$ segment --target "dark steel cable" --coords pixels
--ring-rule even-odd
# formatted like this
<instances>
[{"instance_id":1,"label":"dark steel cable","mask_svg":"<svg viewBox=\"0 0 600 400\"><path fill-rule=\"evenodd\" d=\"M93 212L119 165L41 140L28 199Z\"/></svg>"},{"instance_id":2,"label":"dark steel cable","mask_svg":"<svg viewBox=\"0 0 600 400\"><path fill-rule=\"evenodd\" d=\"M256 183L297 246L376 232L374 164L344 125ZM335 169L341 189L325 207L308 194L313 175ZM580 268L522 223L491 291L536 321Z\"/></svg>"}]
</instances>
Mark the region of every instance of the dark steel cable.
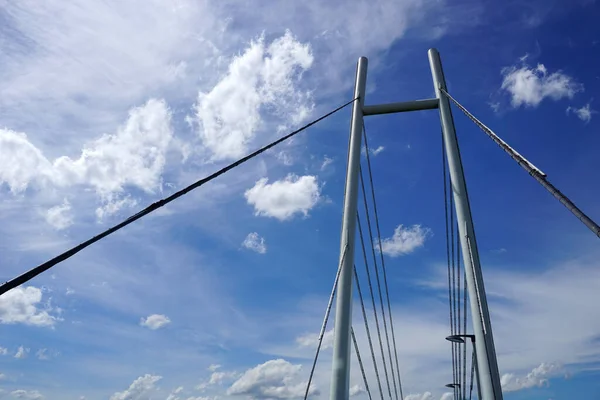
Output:
<instances>
[{"instance_id":1,"label":"dark steel cable","mask_svg":"<svg viewBox=\"0 0 600 400\"><path fill-rule=\"evenodd\" d=\"M381 231L379 221L372 170L369 153L368 139L366 132L365 124L363 124L363 130L368 168L370 183L372 200L377 232L377 236L383 274L388 311L388 313L390 320L390 327L394 351L396 367L396 372L398 381L398 385L400 393L400 400L403 400L403 393L400 373L398 355L395 336L393 320L392 316L388 282L384 256L381 241ZM390 355L390 365L391 363L391 353ZM395 396L399 396L397 392Z\"/></svg>"},{"instance_id":2,"label":"dark steel cable","mask_svg":"<svg viewBox=\"0 0 600 400\"><path fill-rule=\"evenodd\" d=\"M353 328L351 326L351 336L354 346L355 351L359 364L359 365L365 386L365 389L368 395L369 399L370 400L372 400L372 398L365 371L364 368L360 354L357 341L355 335Z\"/></svg>"},{"instance_id":3,"label":"dark steel cable","mask_svg":"<svg viewBox=\"0 0 600 400\"><path fill-rule=\"evenodd\" d=\"M398 399L398 394L392 359L391 349L390 344L387 326L386 317L382 293L379 275L379 270L376 256L370 217L366 195L362 167L359 166L359 172L360 178L367 222L369 237L370 237L371 249L376 277L377 284L380 303L385 336L388 353L390 368L396 399ZM391 388L388 386L390 398L392 397ZM387 377L387 366L384 358L383 360L386 367L385 371Z\"/></svg>"},{"instance_id":4,"label":"dark steel cable","mask_svg":"<svg viewBox=\"0 0 600 400\"><path fill-rule=\"evenodd\" d=\"M391 391L389 381L389 377L387 371L387 367L385 361L385 356L382 338L381 337L381 332L378 319L377 310L371 277L369 270L367 257L365 248L364 243L363 233L359 216L357 212L357 223L361 245L363 251L363 255L369 286L374 315L375 319L376 327L382 358L384 369L384 373L386 378L388 390L391 399Z\"/></svg>"},{"instance_id":5,"label":"dark steel cable","mask_svg":"<svg viewBox=\"0 0 600 400\"><path fill-rule=\"evenodd\" d=\"M367 317L366 310L364 305L364 301L357 271L354 265L354 273L356 284L357 289L359 296L361 307L363 317L369 345L378 386L382 400L384 399L384 396L380 378L379 371L377 365L376 357L373 345Z\"/></svg>"},{"instance_id":6,"label":"dark steel cable","mask_svg":"<svg viewBox=\"0 0 600 400\"><path fill-rule=\"evenodd\" d=\"M593 232L600 238L600 226L588 216L580 209L566 196L552 184L548 181L546 175L517 152L495 134L490 128L485 125L464 107L446 91L440 87L440 91L446 95L451 101L487 135L507 153L539 183L562 204L570 211Z\"/></svg>"},{"instance_id":7,"label":"dark steel cable","mask_svg":"<svg viewBox=\"0 0 600 400\"><path fill-rule=\"evenodd\" d=\"M307 400L309 393L312 380L318 359L324 335L327 325L339 279L348 248L348 246L346 245L336 272L334 283L332 289L326 309L325 315L319 335L317 348L309 376L305 393L304 400Z\"/></svg>"},{"instance_id":8,"label":"dark steel cable","mask_svg":"<svg viewBox=\"0 0 600 400\"><path fill-rule=\"evenodd\" d=\"M206 177L205 177L165 198L154 203L118 224L93 237L69 250L6 282L0 286L0 295L28 281L63 261L71 257L94 243L132 223L193 190L207 183L221 175L257 156L275 146L289 139L324 119L334 114L356 101L359 98L356 98L327 113L296 130L234 162Z\"/></svg>"}]
</instances>

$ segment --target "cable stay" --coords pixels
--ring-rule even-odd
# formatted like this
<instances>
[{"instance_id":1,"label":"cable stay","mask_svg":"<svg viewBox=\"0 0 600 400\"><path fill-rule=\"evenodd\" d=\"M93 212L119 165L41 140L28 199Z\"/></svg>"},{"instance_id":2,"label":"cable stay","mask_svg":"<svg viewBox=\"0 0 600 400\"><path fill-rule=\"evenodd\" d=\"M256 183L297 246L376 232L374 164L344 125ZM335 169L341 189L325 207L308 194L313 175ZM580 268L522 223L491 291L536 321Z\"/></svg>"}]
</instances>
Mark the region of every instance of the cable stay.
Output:
<instances>
[{"instance_id":1,"label":"cable stay","mask_svg":"<svg viewBox=\"0 0 600 400\"><path fill-rule=\"evenodd\" d=\"M373 345L370 331L365 307L362 292L360 286L360 282L358 274L355 265L354 268L354 275L356 282L356 286L359 297L365 328L367 335L370 350L377 382L380 394L382 400L384 400L384 395L383 391L380 377L377 365L376 357Z\"/></svg>"},{"instance_id":2,"label":"cable stay","mask_svg":"<svg viewBox=\"0 0 600 400\"><path fill-rule=\"evenodd\" d=\"M371 394L366 375L360 354L358 344L355 335L353 327L351 326L350 330L353 343L355 351L363 379L366 391L370 400L372 400L372 398Z\"/></svg>"},{"instance_id":3,"label":"cable stay","mask_svg":"<svg viewBox=\"0 0 600 400\"><path fill-rule=\"evenodd\" d=\"M120 223L76 246L44 263L39 265L15 278L0 285L0 296L10 290L30 280L49 269L73 256L82 250L102 239L134 222L199 187L252 159L257 156L300 133L319 122L333 115L358 100L358 96L342 105L314 120L294 131L268 144L240 159L224 167L210 175L178 191L167 197L152 204Z\"/></svg>"},{"instance_id":4,"label":"cable stay","mask_svg":"<svg viewBox=\"0 0 600 400\"><path fill-rule=\"evenodd\" d=\"M379 270L375 250L375 246L371 227L371 223L365 188L362 168L359 166L359 173L362 190L368 229L374 266L380 304L386 342L390 366L390 370L392 377L392 382L394 387L396 400L398 399L398 395L392 359L391 350L384 305L379 274ZM383 353L382 355L385 370L387 379L387 367ZM388 389L390 397L392 397L391 388L388 380ZM381 351L383 352L383 346Z\"/></svg>"},{"instance_id":5,"label":"cable stay","mask_svg":"<svg viewBox=\"0 0 600 400\"><path fill-rule=\"evenodd\" d=\"M547 180L546 174L536 167L510 146L496 135L490 128L485 125L456 100L444 89L440 87L440 92L446 96L470 119L485 133L495 142L535 179L593 232L600 238L600 226L589 217L581 210L566 196Z\"/></svg>"},{"instance_id":6,"label":"cable stay","mask_svg":"<svg viewBox=\"0 0 600 400\"><path fill-rule=\"evenodd\" d=\"M307 384L306 390L305 391L304 400L307 400L310 391L310 387L318 359L323 339L326 329L331 310L337 287L343 264L347 253L348 247L346 246L345 248L337 270L333 286L330 295L326 309L324 318L319 335L317 347L313 361Z\"/></svg>"},{"instance_id":7,"label":"cable stay","mask_svg":"<svg viewBox=\"0 0 600 400\"><path fill-rule=\"evenodd\" d=\"M357 224L363 255L371 299L375 321L376 329L379 342L386 381L389 395L390 399L392 398L391 387L389 381L389 377L387 372L387 368L384 349L378 317L377 310L370 272L364 242L363 232L359 216L357 212ZM382 398L383 400L383 393Z\"/></svg>"},{"instance_id":8,"label":"cable stay","mask_svg":"<svg viewBox=\"0 0 600 400\"><path fill-rule=\"evenodd\" d=\"M373 176L370 159L370 153L365 125L363 122L363 134L365 145L365 150L367 162L373 207L377 232L377 239L383 274L388 312L390 323L390 328L394 352L399 392L400 392L400 400L404 399L402 388L397 350L391 306L389 294L389 289L385 264L385 260L383 254L381 233L377 208L377 203L375 193ZM367 199L364 192L364 183L363 186L363 196L366 206L367 202ZM392 367L392 375L393 373L393 366L391 362L392 357L390 352L390 363ZM362 180L362 170L360 170L360 175ZM394 388L396 391L396 385L394 380ZM396 398L398 398L398 392L396 392ZM387 329L386 332L386 339L388 339L387 334ZM388 350L389 348L389 339L388 341ZM369 229L372 238L371 230Z\"/></svg>"}]
</instances>

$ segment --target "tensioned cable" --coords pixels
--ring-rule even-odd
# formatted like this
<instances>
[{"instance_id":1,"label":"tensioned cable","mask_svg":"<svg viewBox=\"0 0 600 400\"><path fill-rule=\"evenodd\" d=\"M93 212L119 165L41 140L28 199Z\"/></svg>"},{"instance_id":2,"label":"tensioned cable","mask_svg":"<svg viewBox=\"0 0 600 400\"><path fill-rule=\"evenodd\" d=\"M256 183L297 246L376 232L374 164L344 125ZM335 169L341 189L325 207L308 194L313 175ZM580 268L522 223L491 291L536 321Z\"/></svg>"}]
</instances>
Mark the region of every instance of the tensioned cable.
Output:
<instances>
[{"instance_id":1,"label":"tensioned cable","mask_svg":"<svg viewBox=\"0 0 600 400\"><path fill-rule=\"evenodd\" d=\"M388 281L381 241L381 233L378 215L377 204L375 193L373 175L370 160L368 141L365 125L363 122L363 132L365 144L366 156L368 168L370 183L372 200L377 232L378 242L384 280L385 290L390 321L390 327L395 356L396 370L400 395L400 400L403 400L403 393L399 365L397 348L395 338L395 334L390 302ZM390 355L390 365L391 363L391 353ZM394 383L395 388L396 390L395 381ZM386 333L386 339L387 337L387 331ZM393 366L392 368L392 374L393 372Z\"/></svg>"},{"instance_id":2,"label":"tensioned cable","mask_svg":"<svg viewBox=\"0 0 600 400\"><path fill-rule=\"evenodd\" d=\"M351 337L353 341L355 350L359 364L365 386L365 389L368 395L369 399L370 400L372 400L372 398L367 379L366 375L360 354L357 341L355 335L353 328L352 327L350 328L351 332Z\"/></svg>"},{"instance_id":3,"label":"tensioned cable","mask_svg":"<svg viewBox=\"0 0 600 400\"><path fill-rule=\"evenodd\" d=\"M466 265L465 264L464 269L463 300L463 334L466 334L467 326L467 288L466 269ZM466 387L467 382L466 377L467 362L466 355L466 349L467 345L465 340L463 347L463 388L464 386L463 393L463 398L465 397Z\"/></svg>"},{"instance_id":4,"label":"tensioned cable","mask_svg":"<svg viewBox=\"0 0 600 400\"><path fill-rule=\"evenodd\" d=\"M452 213L452 204L448 205L448 198L452 199L452 191L448 196L448 174L446 168L445 140L442 131L442 162L443 178L444 200L445 222L446 251L447 257L448 289L449 313L450 321L451 335L455 335L454 298L454 273L453 262L454 258L453 251L453 242L450 241L451 229L453 232L453 226L449 223ZM452 361L453 383L456 383L457 378L456 363L456 347L454 342L451 342ZM458 400L457 388L453 386L454 396L455 400ZM452 252L451 249L451 243L452 245Z\"/></svg>"},{"instance_id":5,"label":"tensioned cable","mask_svg":"<svg viewBox=\"0 0 600 400\"><path fill-rule=\"evenodd\" d=\"M541 171L505 142L488 127L484 124L472 114L446 91L442 88L439 90L446 95L461 111L479 127L482 131L496 143L518 163L523 168L570 211L580 220L593 232L600 238L600 226L575 205L572 201L547 180L546 174Z\"/></svg>"},{"instance_id":6,"label":"tensioned cable","mask_svg":"<svg viewBox=\"0 0 600 400\"><path fill-rule=\"evenodd\" d=\"M476 352L472 351L471 370L470 384L469 395L469 400L473 399L472 398L473 386L474 375L475 367L475 353Z\"/></svg>"},{"instance_id":7,"label":"tensioned cable","mask_svg":"<svg viewBox=\"0 0 600 400\"><path fill-rule=\"evenodd\" d=\"M118 224L112 227L48 261L22 274L11 280L6 282L0 286L0 295L30 280L45 271L76 254L87 247L109 235L119 230L169 203L195 189L207 183L234 168L244 163L277 145L291 138L304 130L338 112L356 101L358 97L327 113L294 131L234 162L206 177L205 177L165 198L154 203Z\"/></svg>"},{"instance_id":8,"label":"tensioned cable","mask_svg":"<svg viewBox=\"0 0 600 400\"><path fill-rule=\"evenodd\" d=\"M318 359L324 335L327 325L339 279L346 255L348 249L348 245L346 245L343 252L340 262L337 269L335 278L326 309L324 318L318 339L318 343L315 355L311 369L305 393L304 400L307 400L309 393L312 380Z\"/></svg>"},{"instance_id":9,"label":"tensioned cable","mask_svg":"<svg viewBox=\"0 0 600 400\"><path fill-rule=\"evenodd\" d=\"M385 361L385 354L383 349L383 345L377 312L377 310L371 277L368 264L362 229L360 219L358 212L357 213L357 223L359 234L363 255L370 293L376 325L376 329L380 346L385 375L387 383L388 391L391 400L391 391L389 381L389 377L387 373L387 369ZM383 392L382 394L382 400L383 398Z\"/></svg>"},{"instance_id":10,"label":"tensioned cable","mask_svg":"<svg viewBox=\"0 0 600 400\"><path fill-rule=\"evenodd\" d=\"M362 292L360 285L359 277L355 265L354 267L354 273L356 284L357 289L359 296L361 307L363 317L369 345L374 367L377 382L381 397L382 400L384 399L384 396L380 378L376 360L376 358L369 327L368 320L364 303Z\"/></svg>"},{"instance_id":11,"label":"tensioned cable","mask_svg":"<svg viewBox=\"0 0 600 400\"><path fill-rule=\"evenodd\" d=\"M377 258L375 252L375 246L371 227L371 223L365 189L363 172L361 166L359 166L359 173L363 196L363 201L365 208L366 217L371 246L371 251L373 259L375 274L376 272L376 279L381 308L382 317L388 352L391 373L396 399L398 399L398 394L394 372L391 350L387 326L384 304L378 270ZM387 367L384 356L383 360L385 373L387 378ZM390 385L388 387L390 398L392 397Z\"/></svg>"}]
</instances>

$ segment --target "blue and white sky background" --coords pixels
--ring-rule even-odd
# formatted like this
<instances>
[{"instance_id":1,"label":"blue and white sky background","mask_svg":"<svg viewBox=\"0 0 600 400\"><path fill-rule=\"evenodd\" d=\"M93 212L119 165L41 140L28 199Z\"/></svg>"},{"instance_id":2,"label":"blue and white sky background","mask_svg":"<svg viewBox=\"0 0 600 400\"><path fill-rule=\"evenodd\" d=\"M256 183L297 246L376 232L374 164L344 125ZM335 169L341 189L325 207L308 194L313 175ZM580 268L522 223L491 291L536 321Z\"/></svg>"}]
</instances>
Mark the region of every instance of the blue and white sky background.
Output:
<instances>
[{"instance_id":1,"label":"blue and white sky background","mask_svg":"<svg viewBox=\"0 0 600 400\"><path fill-rule=\"evenodd\" d=\"M0 13L0 280L10 279L258 147L351 99L357 57L369 57L367 104L427 98L434 96L426 49L440 50L450 93L543 171L555 185L592 217L599 220L600 76L600 6L593 0L368 0L330 1L82 0L62 1L1 0ZM346 109L284 144L121 231L0 298L0 399L85 399L136 400L295 399L303 395L318 332L337 266L350 109ZM485 279L505 397L509 400L600 399L600 272L598 239L457 110L455 117ZM405 399L448 399L444 385L452 380L448 316L440 130L437 110L367 118L366 126L369 135ZM331 357L331 332L316 370L312 399L328 398ZM353 399L366 399L356 363L351 373ZM367 360L368 346L363 329L357 329L359 344Z\"/></svg>"}]
</instances>

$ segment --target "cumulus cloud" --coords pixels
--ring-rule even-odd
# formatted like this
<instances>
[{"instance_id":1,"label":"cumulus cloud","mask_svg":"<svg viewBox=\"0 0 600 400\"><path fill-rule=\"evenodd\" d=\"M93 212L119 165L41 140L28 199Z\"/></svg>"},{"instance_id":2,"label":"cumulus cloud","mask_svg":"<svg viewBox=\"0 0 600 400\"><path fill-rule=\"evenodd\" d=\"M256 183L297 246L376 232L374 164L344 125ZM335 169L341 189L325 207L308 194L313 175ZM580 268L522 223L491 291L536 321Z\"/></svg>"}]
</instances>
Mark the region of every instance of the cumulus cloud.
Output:
<instances>
[{"instance_id":1,"label":"cumulus cloud","mask_svg":"<svg viewBox=\"0 0 600 400\"><path fill-rule=\"evenodd\" d=\"M318 340L319 336L318 334L306 334L296 338L296 343L303 347L312 347L316 348L318 344ZM332 328L331 330L325 331L321 347L322 350L334 347L333 345L334 332Z\"/></svg>"},{"instance_id":2,"label":"cumulus cloud","mask_svg":"<svg viewBox=\"0 0 600 400\"><path fill-rule=\"evenodd\" d=\"M0 297L0 323L9 324L13 324L20 323L28 325L41 326L52 326L61 319L51 314L54 310L47 305L44 309L40 309L42 297L42 290L32 286L26 287L18 287L11 290Z\"/></svg>"},{"instance_id":3,"label":"cumulus cloud","mask_svg":"<svg viewBox=\"0 0 600 400\"><path fill-rule=\"evenodd\" d=\"M67 199L64 199L63 204L50 208L46 213L45 218L48 224L59 230L65 229L73 224L73 218L70 213L71 209L71 206Z\"/></svg>"},{"instance_id":4,"label":"cumulus cloud","mask_svg":"<svg viewBox=\"0 0 600 400\"><path fill-rule=\"evenodd\" d=\"M571 111L574 114L581 120L585 123L588 123L591 119L593 114L597 113L597 111L591 109L590 107L590 103L587 103L586 105L580 108L569 106L566 111L568 115Z\"/></svg>"},{"instance_id":5,"label":"cumulus cloud","mask_svg":"<svg viewBox=\"0 0 600 400\"><path fill-rule=\"evenodd\" d=\"M160 314L153 314L145 318L141 318L140 325L148 328L152 330L156 330L165 326L171 322L167 316Z\"/></svg>"},{"instance_id":6,"label":"cumulus cloud","mask_svg":"<svg viewBox=\"0 0 600 400\"><path fill-rule=\"evenodd\" d=\"M7 355L8 353L8 349L3 347L0 347L0 355Z\"/></svg>"},{"instance_id":7,"label":"cumulus cloud","mask_svg":"<svg viewBox=\"0 0 600 400\"><path fill-rule=\"evenodd\" d=\"M562 366L557 363L542 363L524 376L520 377L510 373L503 374L501 378L501 384L503 391L508 392L548 385L548 378L556 375L563 371Z\"/></svg>"},{"instance_id":8,"label":"cumulus cloud","mask_svg":"<svg viewBox=\"0 0 600 400\"><path fill-rule=\"evenodd\" d=\"M250 232L247 236L243 242L242 246L248 249L256 252L260 254L265 254L267 250L265 239L255 232Z\"/></svg>"},{"instance_id":9,"label":"cumulus cloud","mask_svg":"<svg viewBox=\"0 0 600 400\"><path fill-rule=\"evenodd\" d=\"M248 203L254 206L255 211L255 215L260 216L272 217L282 221L290 219L296 214L302 214L307 217L309 211L319 202L321 194L319 186L317 182L317 177L309 175L300 177L290 174L285 178L269 184L267 178L263 178L257 181L256 184L245 192L245 197Z\"/></svg>"},{"instance_id":10,"label":"cumulus cloud","mask_svg":"<svg viewBox=\"0 0 600 400\"><path fill-rule=\"evenodd\" d=\"M503 80L501 88L510 94L512 106L516 108L522 105L534 107L538 106L540 102L546 98L557 100L564 98L571 98L578 92L583 90L583 86L575 81L573 78L559 71L548 74L546 67L542 64L538 64L534 69L524 65L518 68L514 66L502 69Z\"/></svg>"},{"instance_id":11,"label":"cumulus cloud","mask_svg":"<svg viewBox=\"0 0 600 400\"><path fill-rule=\"evenodd\" d=\"M30 349L23 346L20 346L17 351L14 357L15 358L19 359L23 359L27 357L27 355L30 351Z\"/></svg>"},{"instance_id":12,"label":"cumulus cloud","mask_svg":"<svg viewBox=\"0 0 600 400\"><path fill-rule=\"evenodd\" d=\"M213 372L222 367L220 366L222 365L216 364L211 364L208 368L209 371Z\"/></svg>"},{"instance_id":13,"label":"cumulus cloud","mask_svg":"<svg viewBox=\"0 0 600 400\"><path fill-rule=\"evenodd\" d=\"M423 246L426 239L430 234L430 230L419 225L415 225L406 228L402 225L398 225L394 231L392 238L386 238L381 241L381 249L384 254L394 257L411 253L418 248ZM379 250L379 246L377 242L375 245L376 250Z\"/></svg>"},{"instance_id":14,"label":"cumulus cloud","mask_svg":"<svg viewBox=\"0 0 600 400\"><path fill-rule=\"evenodd\" d=\"M307 382L301 382L297 381L302 365L294 365L282 359L270 360L253 368L246 371L227 391L227 395L244 395L254 399L295 399L303 397L306 389ZM318 394L317 389L311 384L309 394Z\"/></svg>"},{"instance_id":15,"label":"cumulus cloud","mask_svg":"<svg viewBox=\"0 0 600 400\"><path fill-rule=\"evenodd\" d=\"M308 93L297 90L295 79L299 73L311 67L313 60L310 45L299 43L289 31L268 45L262 37L252 42L247 50L231 62L227 75L208 93L200 92L196 109L196 114L200 127L199 133L203 143L211 152L213 160L221 160L238 158L247 152L247 148L261 126L261 111L268 107L281 117L282 121L291 120L294 125L304 120L313 108Z\"/></svg>"},{"instance_id":16,"label":"cumulus cloud","mask_svg":"<svg viewBox=\"0 0 600 400\"><path fill-rule=\"evenodd\" d=\"M20 193L33 184L42 188L48 186L65 187L79 184L91 186L103 201L110 203L117 201L126 186L136 187L151 194L160 187L161 182L160 178L165 164L165 155L173 134L171 126L171 114L165 102L161 100L151 99L142 106L131 109L126 123L117 129L117 133L104 135L84 146L79 157L74 159L64 155L51 162L41 151L30 142L26 134L0 128L0 184L5 183L13 193ZM66 208L64 204L62 209L55 210L50 218L59 221Z\"/></svg>"},{"instance_id":17,"label":"cumulus cloud","mask_svg":"<svg viewBox=\"0 0 600 400\"><path fill-rule=\"evenodd\" d=\"M18 389L20 390L15 390L10 393L13 398L31 400L39 400L44 399L44 397L39 391L35 390L26 390Z\"/></svg>"},{"instance_id":18,"label":"cumulus cloud","mask_svg":"<svg viewBox=\"0 0 600 400\"><path fill-rule=\"evenodd\" d=\"M154 375L147 374L143 376L141 376L132 382L128 389L122 392L117 392L113 394L110 398L110 400L133 400L145 398L144 396L149 397L149 393L155 389L155 383L159 381L163 377Z\"/></svg>"}]
</instances>

